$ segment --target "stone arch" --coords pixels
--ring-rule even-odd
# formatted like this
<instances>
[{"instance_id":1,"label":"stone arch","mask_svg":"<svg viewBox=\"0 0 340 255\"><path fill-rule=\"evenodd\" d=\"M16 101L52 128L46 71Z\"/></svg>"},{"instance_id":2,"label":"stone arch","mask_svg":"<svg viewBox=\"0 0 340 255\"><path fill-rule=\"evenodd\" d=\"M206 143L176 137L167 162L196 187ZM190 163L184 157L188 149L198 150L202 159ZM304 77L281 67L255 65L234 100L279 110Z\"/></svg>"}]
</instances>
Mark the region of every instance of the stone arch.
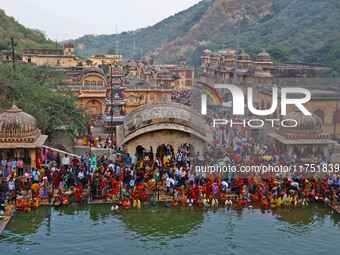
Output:
<instances>
[{"instance_id":1,"label":"stone arch","mask_svg":"<svg viewBox=\"0 0 340 255\"><path fill-rule=\"evenodd\" d=\"M102 114L102 104L99 100L93 99L91 100L89 100L86 104L86 108L87 106L88 110L90 110L92 114Z\"/></svg>"},{"instance_id":2,"label":"stone arch","mask_svg":"<svg viewBox=\"0 0 340 255\"><path fill-rule=\"evenodd\" d=\"M322 109L318 109L313 112L313 113L319 117L322 121L324 124L325 118L325 113Z\"/></svg>"},{"instance_id":3,"label":"stone arch","mask_svg":"<svg viewBox=\"0 0 340 255\"><path fill-rule=\"evenodd\" d=\"M119 143L124 144L140 136L146 132L154 132L162 130L167 130L169 137L172 137L172 132L179 132L185 137L197 137L198 140L211 143L213 139L210 129L204 121L200 114L187 106L176 103L163 102L161 103L153 103L143 106L138 107L127 115L124 121L124 137ZM179 144L173 143L175 149L182 144L184 140L181 140ZM173 140L170 139L166 142L168 143ZM190 142L189 139L184 142ZM198 148L196 144L194 148Z\"/></svg>"}]
</instances>

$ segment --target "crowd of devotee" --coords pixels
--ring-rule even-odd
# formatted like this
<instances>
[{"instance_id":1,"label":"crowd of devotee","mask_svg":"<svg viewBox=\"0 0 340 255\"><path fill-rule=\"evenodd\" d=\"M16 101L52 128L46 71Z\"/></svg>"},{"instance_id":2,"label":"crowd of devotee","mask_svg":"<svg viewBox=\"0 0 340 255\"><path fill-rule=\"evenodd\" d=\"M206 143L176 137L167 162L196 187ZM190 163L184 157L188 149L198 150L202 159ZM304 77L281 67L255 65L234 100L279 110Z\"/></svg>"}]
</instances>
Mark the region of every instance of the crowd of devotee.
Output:
<instances>
[{"instance_id":1,"label":"crowd of devotee","mask_svg":"<svg viewBox=\"0 0 340 255\"><path fill-rule=\"evenodd\" d=\"M186 105L190 105L190 101L191 91L189 90L184 90L180 91L174 91L172 94L171 98L173 102L181 103L182 104Z\"/></svg>"},{"instance_id":2,"label":"crowd of devotee","mask_svg":"<svg viewBox=\"0 0 340 255\"><path fill-rule=\"evenodd\" d=\"M83 135L78 137L78 141L80 141L82 146L87 146L97 148L102 148L107 149L111 148L111 141L110 136L104 137L95 137L90 134L91 133L87 133Z\"/></svg>"},{"instance_id":3,"label":"crowd of devotee","mask_svg":"<svg viewBox=\"0 0 340 255\"><path fill-rule=\"evenodd\" d=\"M146 148L138 144L136 150L124 153L124 148L118 148L116 158L106 154L101 156L85 154L80 158L61 154L43 148L36 158L36 167L29 169L25 168L22 158L3 158L1 162L1 175L4 177L0 186L1 205L14 204L17 209L27 211L42 205L63 206L73 203L113 203L112 210L137 208L158 203L168 206L189 206L206 207L229 206L237 207L249 205L270 208L286 206L304 206L321 201L327 202L339 210L340 188L339 164L330 165L330 155L323 155L322 151L313 146L294 151L290 154L276 147L272 140L249 136L247 128L236 126L221 125L213 128L214 143L208 146L202 155L192 152L191 144L186 143L175 149L169 144L162 144L155 148ZM94 138L87 134L82 137L83 145L101 148L111 148L111 138ZM210 127L214 118L226 118L231 116L222 108L203 116ZM186 104L190 98L190 91L175 91L171 100ZM252 166L278 167L283 165L288 171L254 171L242 172L241 169L251 169ZM205 169L209 166L220 167L232 166L235 171L218 172ZM313 164L321 169L325 169L333 171L310 171L307 164Z\"/></svg>"},{"instance_id":4,"label":"crowd of devotee","mask_svg":"<svg viewBox=\"0 0 340 255\"><path fill-rule=\"evenodd\" d=\"M226 173L196 172L193 166L200 162L200 155L190 155L190 144L184 144L176 149L167 143L158 147L154 158L143 148L136 149L132 157L129 153L120 156L114 161L110 161L106 154L100 157L86 153L80 159L76 157L71 158L67 155L61 156L45 149L36 158L37 167L30 169L23 169L22 159L9 159L3 158L1 162L1 175L5 177L0 186L1 204L14 204L18 210L28 211L42 205L64 206L73 203L82 203L86 200L93 203L113 203L112 209L116 211L120 207L127 209L160 202L167 206L208 206L212 207L221 206L243 206L249 204L265 207L298 206L306 206L311 203L322 201L330 201L334 206L338 206L340 198L340 180L338 172L330 173L309 173L304 171L281 173L270 172L264 173ZM254 139L249 139L234 148L230 147L230 152L220 155L224 163L234 165L238 170L242 166L254 164L259 165L270 165L290 164L302 166L301 159L297 154L288 159L283 152L279 151L269 142L258 141ZM218 158L208 151L202 159L207 164L212 164ZM315 157L322 157L316 152Z\"/></svg>"}]
</instances>

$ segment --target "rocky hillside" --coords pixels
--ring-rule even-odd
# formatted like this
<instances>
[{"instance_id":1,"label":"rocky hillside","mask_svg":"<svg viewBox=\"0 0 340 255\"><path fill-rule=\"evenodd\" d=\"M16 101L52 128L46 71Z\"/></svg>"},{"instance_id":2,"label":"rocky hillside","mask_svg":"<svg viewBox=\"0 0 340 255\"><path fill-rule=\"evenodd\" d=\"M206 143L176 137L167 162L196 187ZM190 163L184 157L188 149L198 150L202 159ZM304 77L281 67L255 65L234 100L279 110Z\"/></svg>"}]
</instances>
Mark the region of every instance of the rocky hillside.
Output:
<instances>
[{"instance_id":1,"label":"rocky hillside","mask_svg":"<svg viewBox=\"0 0 340 255\"><path fill-rule=\"evenodd\" d=\"M11 48L7 43L9 42L11 37L13 37L17 43L16 51L20 52L24 48L55 48L55 43L45 37L44 33L38 30L34 29L29 29L20 24L12 17L7 16L5 12L0 8L0 50L6 50Z\"/></svg>"},{"instance_id":2,"label":"rocky hillside","mask_svg":"<svg viewBox=\"0 0 340 255\"><path fill-rule=\"evenodd\" d=\"M199 19L192 20L192 25L185 33L155 49L152 53L159 57L160 60L172 59L172 56L184 55L189 51L193 51L199 46L206 46L227 35L234 35L237 31L237 27L241 6L239 0L215 0L211 5ZM243 22L242 26L246 25L250 27L258 24L258 22L266 16L273 14L272 5L272 0L259 0L253 1L249 0L243 2L242 9ZM181 30L182 27L188 27L182 23L178 25L177 30ZM234 44L224 46L230 48L235 48L235 42Z\"/></svg>"},{"instance_id":3,"label":"rocky hillside","mask_svg":"<svg viewBox=\"0 0 340 255\"><path fill-rule=\"evenodd\" d=\"M167 42L174 40L181 35L185 35L188 30L191 27L195 25L195 21L199 21L201 17L212 4L213 0L205 0L184 11L178 13L154 25L134 31L123 32L118 35L119 45L119 54L123 55L124 59L139 59L142 53L143 56ZM74 43L77 49L78 53L86 57L88 57L93 54L107 54L108 52L113 53L116 46L116 34L110 35L101 35L97 36L91 35L86 35L76 40L70 41ZM135 56L133 56L133 47L134 35L136 42L136 47ZM179 26L179 24L184 24L184 26Z\"/></svg>"},{"instance_id":4,"label":"rocky hillside","mask_svg":"<svg viewBox=\"0 0 340 255\"><path fill-rule=\"evenodd\" d=\"M190 65L199 65L201 52L207 48L214 50L222 48L236 48L237 22L240 12L240 5L242 1L242 16L240 42L240 48L253 56L264 48L272 53L275 60L292 60L310 62L319 62L332 65L340 70L340 38L340 2L336 0L231 0L204 0L190 8L166 19L153 26L135 31L136 43L136 55L133 57L133 32L124 32L119 35L119 53L123 55L125 59L139 59L141 50L148 55L155 54L157 62L168 63L175 61L181 55L185 55ZM94 36L88 35L74 41L80 54L88 56L94 53L105 53L109 50L115 48L116 35L108 35Z\"/></svg>"},{"instance_id":5,"label":"rocky hillside","mask_svg":"<svg viewBox=\"0 0 340 255\"><path fill-rule=\"evenodd\" d=\"M337 77L340 70L340 0L335 0L202 0L202 1L188 9L178 13L152 26L133 31L123 32L118 35L119 47L119 54L122 54L125 60L132 59L139 59L146 56L155 55L157 63L173 63L181 56L185 56L190 65L199 66L201 53L207 48L214 51L224 48L234 49L236 44L238 21L242 8L242 17L240 37L240 50L244 50L253 58L264 48L271 54L274 61L287 61L316 62L330 65L338 71L332 74ZM14 37L18 44L17 49L20 53L21 48L55 48L55 43L46 38L42 31L25 28L13 18L6 15L4 11L0 10L0 49L9 49L8 43L10 36ZM116 34L110 35L87 35L72 41L76 47L76 52L85 57L95 54L115 54ZM136 41L136 49L134 56L133 47L134 36Z\"/></svg>"}]
</instances>

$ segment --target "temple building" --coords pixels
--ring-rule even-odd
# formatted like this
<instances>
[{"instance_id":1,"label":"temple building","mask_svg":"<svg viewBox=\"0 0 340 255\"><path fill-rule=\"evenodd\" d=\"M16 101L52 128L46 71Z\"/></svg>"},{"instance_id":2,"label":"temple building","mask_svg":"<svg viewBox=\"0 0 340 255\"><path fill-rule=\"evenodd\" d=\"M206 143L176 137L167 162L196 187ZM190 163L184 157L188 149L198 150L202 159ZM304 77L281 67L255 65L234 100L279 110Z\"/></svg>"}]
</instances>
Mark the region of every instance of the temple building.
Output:
<instances>
[{"instance_id":1,"label":"temple building","mask_svg":"<svg viewBox=\"0 0 340 255\"><path fill-rule=\"evenodd\" d=\"M71 43L64 43L64 49L23 49L22 54L22 59L24 63L31 63L39 66L42 65L46 65L54 67L75 67L77 64L77 58L74 52L74 45Z\"/></svg>"},{"instance_id":2,"label":"temple building","mask_svg":"<svg viewBox=\"0 0 340 255\"><path fill-rule=\"evenodd\" d=\"M339 95L337 89L333 87L327 86L309 86L311 87L304 87L309 90L311 94L311 98L309 102L303 104L306 109L320 118L324 131L332 135L334 134L334 126L336 124L335 135L339 137L340 135L340 111L339 106L337 107L337 103ZM260 102L259 106L259 110L263 110L270 109L272 104L272 86L264 86L257 91L257 96ZM275 119L282 119L280 108L282 107L278 107L276 111L268 117ZM293 112L297 109L295 105L288 103L286 112L289 113ZM298 98L304 95L297 93L290 93L288 98ZM278 96L278 105L281 105L281 94L279 89Z\"/></svg>"},{"instance_id":3,"label":"temple building","mask_svg":"<svg viewBox=\"0 0 340 255\"><path fill-rule=\"evenodd\" d=\"M171 73L167 70L163 69L158 72L157 73L155 77L155 84L161 87L168 88L170 88L173 81L173 79Z\"/></svg>"},{"instance_id":4,"label":"temple building","mask_svg":"<svg viewBox=\"0 0 340 255\"><path fill-rule=\"evenodd\" d=\"M22 61L25 63L30 63L38 66L45 65L58 68L62 68L79 67L83 68L92 67L98 67L106 65L118 65L122 63L122 55L102 55L94 54L89 58L85 60L78 59L74 51L74 45L71 43L64 43L64 49L23 49L22 54ZM5 51L0 57L5 61L11 58ZM21 60L21 56L16 56L16 60Z\"/></svg>"},{"instance_id":5,"label":"temple building","mask_svg":"<svg viewBox=\"0 0 340 255\"><path fill-rule=\"evenodd\" d=\"M86 60L88 64L89 65L93 67L97 67L105 65L118 65L121 63L122 59L122 55L101 55L95 54L93 55L92 55Z\"/></svg>"},{"instance_id":6,"label":"temple building","mask_svg":"<svg viewBox=\"0 0 340 255\"><path fill-rule=\"evenodd\" d=\"M189 107L182 104L171 102L162 102L158 103L153 103L141 106L129 113L124 120L124 124L118 127L117 132L117 146L124 145L124 151L133 155L137 146L140 145L149 150L150 146L153 148L153 153L156 153L158 147L163 144L169 145L176 151L183 144L190 144L191 152L196 154L198 151L202 156L206 149L205 145L213 143L213 138L211 129L205 122L200 113Z\"/></svg>"},{"instance_id":7,"label":"temple building","mask_svg":"<svg viewBox=\"0 0 340 255\"><path fill-rule=\"evenodd\" d=\"M181 57L177 65L160 65L160 68L164 69L168 71L173 75L174 75L174 80L173 82L175 91L176 90L190 90L194 84L194 68L190 66L187 66L186 59L182 57Z\"/></svg>"},{"instance_id":8,"label":"temple building","mask_svg":"<svg viewBox=\"0 0 340 255\"><path fill-rule=\"evenodd\" d=\"M119 67L111 67L110 73L108 77L109 81L105 84L107 89L105 101L106 107L104 118L105 124L105 129L108 131L112 129L115 131L117 126L122 124L125 118L125 111L126 99L124 93L126 87L125 82L123 75L123 70Z\"/></svg>"},{"instance_id":9,"label":"temple building","mask_svg":"<svg viewBox=\"0 0 340 255\"><path fill-rule=\"evenodd\" d=\"M106 107L105 100L107 91L105 85L107 83L107 79L102 68L97 68L91 67L80 70L69 70L68 73L70 79L68 83L75 96L77 96L79 104L86 107L92 114L104 116ZM127 103L125 107L125 112L128 113L138 107L149 103L171 101L172 90L169 88L164 88L137 78L132 75L129 75L125 78L126 82L125 97Z\"/></svg>"},{"instance_id":10,"label":"temple building","mask_svg":"<svg viewBox=\"0 0 340 255\"><path fill-rule=\"evenodd\" d=\"M97 68L92 67L90 68L83 69L80 75L80 79L75 79L77 80L76 84L71 85L74 95L78 97L78 103L87 108L92 114L99 115L103 115L106 107L104 100L106 97L106 89L105 85L107 81L103 69Z\"/></svg>"},{"instance_id":11,"label":"temple building","mask_svg":"<svg viewBox=\"0 0 340 255\"><path fill-rule=\"evenodd\" d=\"M138 107L144 105L151 103L164 102L170 102L173 90L168 87L158 86L149 82L139 79L132 78L128 76L126 78L127 86L126 84L125 96L127 100L127 104L125 107L127 115L129 113Z\"/></svg>"},{"instance_id":12,"label":"temple building","mask_svg":"<svg viewBox=\"0 0 340 255\"><path fill-rule=\"evenodd\" d=\"M256 109L265 110L270 108L272 104L272 89L274 86L278 88L287 87L296 87L308 89L311 93L312 97L310 101L304 105L308 110L321 118L324 130L330 134L334 135L334 125L337 125L335 135L340 136L340 110L336 106L339 95L334 87L331 83L337 83L337 80L326 80L327 75L334 69L323 64L311 63L287 62L278 62L277 65L273 65L270 55L264 50L257 55L255 61L252 61L250 56L244 52L237 56L236 81L234 80L235 64L235 50L221 50L216 54L207 49L203 53L201 57L201 63L200 82L213 86L216 84L235 84L242 90L247 102L247 88L253 87L253 104ZM228 90L217 90L222 98L227 98L232 101L231 95ZM281 119L280 106L270 117L276 119ZM287 105L287 113L292 113L295 109L295 105ZM301 94L290 93L289 98L298 98ZM281 96L279 92L278 97L278 105L281 105Z\"/></svg>"},{"instance_id":13,"label":"temple building","mask_svg":"<svg viewBox=\"0 0 340 255\"><path fill-rule=\"evenodd\" d=\"M1 50L0 53L0 63L5 63L12 62L12 56L13 58L12 51L10 50ZM16 52L14 53L15 55L15 59L16 63L22 63L22 57L18 54Z\"/></svg>"},{"instance_id":14,"label":"temple building","mask_svg":"<svg viewBox=\"0 0 340 255\"><path fill-rule=\"evenodd\" d=\"M35 167L36 163L35 161L37 152L42 146L45 142L48 136L42 135L37 125L37 121L34 117L29 114L24 112L20 109L14 104L13 104L11 108L5 112L0 115L0 149L2 156L10 159L16 157L22 157L25 163L31 167Z\"/></svg>"},{"instance_id":15,"label":"temple building","mask_svg":"<svg viewBox=\"0 0 340 255\"><path fill-rule=\"evenodd\" d=\"M323 125L321 118L320 118L314 114L310 115L305 115L300 111L295 111L282 118L287 121L286 125L292 126L295 124L292 122L296 120L297 126L293 128L284 127L280 127L278 132L268 133L269 136L275 139L276 143L276 148L281 149L285 152L302 156L303 155L314 155L314 152L318 152L327 157L328 153L329 146L335 143L334 141L330 140L329 134L325 132L322 127Z\"/></svg>"},{"instance_id":16,"label":"temple building","mask_svg":"<svg viewBox=\"0 0 340 255\"><path fill-rule=\"evenodd\" d=\"M255 85L264 84L271 85L276 83L276 78L285 78L289 77L302 78L325 78L333 69L325 65L318 64L291 62L280 62L274 66L270 55L264 50L256 55L256 60L252 62L250 55L243 52L237 56L237 65L236 76L237 80L240 84ZM235 66L235 50L222 50L214 53L207 49L203 53L201 57L201 64L200 81L210 85L233 82Z\"/></svg>"},{"instance_id":17,"label":"temple building","mask_svg":"<svg viewBox=\"0 0 340 255\"><path fill-rule=\"evenodd\" d=\"M190 90L194 83L194 68L190 66L187 66L185 58L180 58L178 64L170 65L155 65L153 57L148 61L137 61L133 60L128 62L127 71L133 75L138 79L141 79L146 81L152 83L159 85L163 85L166 87L172 87L176 90Z\"/></svg>"}]
</instances>

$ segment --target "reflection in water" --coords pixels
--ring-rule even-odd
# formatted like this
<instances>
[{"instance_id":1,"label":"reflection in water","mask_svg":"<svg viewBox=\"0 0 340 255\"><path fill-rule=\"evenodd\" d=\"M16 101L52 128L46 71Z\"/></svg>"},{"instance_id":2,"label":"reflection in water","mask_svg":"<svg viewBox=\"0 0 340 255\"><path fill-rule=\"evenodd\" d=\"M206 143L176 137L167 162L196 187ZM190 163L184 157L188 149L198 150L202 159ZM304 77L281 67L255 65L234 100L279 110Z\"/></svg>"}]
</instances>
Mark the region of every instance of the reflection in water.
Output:
<instances>
[{"instance_id":1,"label":"reflection in water","mask_svg":"<svg viewBox=\"0 0 340 255\"><path fill-rule=\"evenodd\" d=\"M184 254L220 253L222 250L232 254L249 252L256 253L262 252L261 247L266 246L269 251L298 253L299 250L290 249L299 242L299 249L309 250L314 246L315 251L321 251L336 242L340 227L340 215L336 214L326 206L320 204L302 208L263 209L257 208L221 208L217 209L197 208L166 208L161 206L149 207L138 210L112 212L109 205L80 205L58 208L42 207L29 213L17 212L9 223L0 240L1 251L12 253L28 250L32 253L42 254L48 245L50 254L76 254L79 249L85 250L89 253L105 253L111 247L118 247L123 253L132 253L138 250L142 253L167 254L174 254L179 246ZM318 239L318 246L312 239ZM283 241L287 245L282 245Z\"/></svg>"},{"instance_id":2,"label":"reflection in water","mask_svg":"<svg viewBox=\"0 0 340 255\"><path fill-rule=\"evenodd\" d=\"M17 211L10 221L11 230L14 234L23 235L23 236L32 234L33 233L37 233L38 229L41 225L45 225L50 220L51 212L51 208L47 207L44 207L44 208L33 210L29 213L25 213L21 211Z\"/></svg>"},{"instance_id":3,"label":"reflection in water","mask_svg":"<svg viewBox=\"0 0 340 255\"><path fill-rule=\"evenodd\" d=\"M325 206L315 205L315 204L307 207L289 208L283 208L276 211L277 219L283 221L296 225L297 223L299 226L308 225L313 225L317 219L319 221L324 221L324 219L331 215L332 216L332 220L337 221L338 225L339 214Z\"/></svg>"},{"instance_id":4,"label":"reflection in water","mask_svg":"<svg viewBox=\"0 0 340 255\"><path fill-rule=\"evenodd\" d=\"M176 208L151 207L151 210L147 210L141 209L118 215L118 218L125 224L127 229L136 233L138 237L143 241L151 240L158 240L154 238L160 237L157 239L161 240L162 238L173 239L181 238L193 230L197 230L203 222L204 218L203 214L204 210L198 208L193 212L194 208L182 208L184 207Z\"/></svg>"}]
</instances>

